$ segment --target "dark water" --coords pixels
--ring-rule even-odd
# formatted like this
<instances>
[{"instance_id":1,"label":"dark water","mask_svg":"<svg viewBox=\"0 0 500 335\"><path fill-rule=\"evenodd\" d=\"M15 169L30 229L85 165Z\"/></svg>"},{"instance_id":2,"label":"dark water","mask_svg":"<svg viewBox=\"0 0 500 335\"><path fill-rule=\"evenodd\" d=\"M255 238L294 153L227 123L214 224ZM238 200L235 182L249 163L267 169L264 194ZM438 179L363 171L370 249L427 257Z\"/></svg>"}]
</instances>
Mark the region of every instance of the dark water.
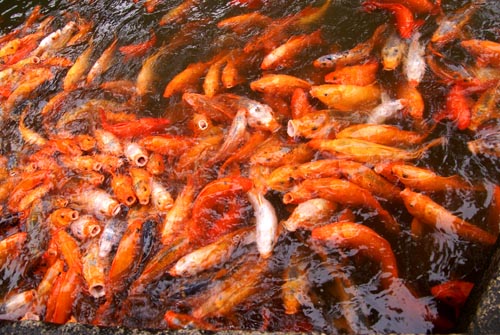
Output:
<instances>
[{"instance_id":1,"label":"dark water","mask_svg":"<svg viewBox=\"0 0 500 335\"><path fill-rule=\"evenodd\" d=\"M364 260L356 251L330 250L328 256L320 257L311 250L307 234L282 234L257 291L226 317L210 318L209 322L221 329L320 331L331 333L406 333L453 332L458 316L451 307L434 299L430 293L430 287L453 278L478 283L492 249L437 232L430 232L416 241L409 232L411 218L402 205L381 200L382 204L404 228L398 237L387 235L398 261L401 279L396 281L387 290L380 290L379 283L381 274L376 263ZM95 1L18 1L0 0L0 35L5 34L23 23L35 5L40 5L42 14L55 16L54 27L61 28L68 21L67 16L78 15L94 24L91 36L96 47L94 59L117 37L120 46L144 42L155 32L157 39L154 47L141 57L129 60L121 58L99 80L135 80L144 60L162 45L170 46L170 51L162 59L156 70L159 78L152 93L146 96L136 114L142 116L166 116L175 121L170 132L184 134L189 132L184 128L191 112L181 103L179 95L166 99L161 96L167 83L190 64L207 60L223 50L241 46L257 32L249 31L248 35L239 36L218 30L217 21L250 11L243 7L231 6L225 1L201 1L181 23L159 26L158 22L165 13L179 5L180 1L161 0L153 13L146 13L142 3L129 0ZM486 192L453 190L435 196L442 205L457 216L484 228L492 200L492 184L498 184L500 175L498 158L486 155L473 156L467 148L467 142L474 138L474 132L457 130L452 122L443 122L434 129L431 138L446 137L446 144L431 149L416 161L417 165L431 169L441 175L459 175L471 183L486 185ZM120 319L109 318L109 324L133 327L164 328L163 314L169 309L188 314L203 301L203 293L212 290L214 278L228 278L220 268L191 279L174 279L167 275L150 285L148 294L124 298L123 306L112 306L112 312L120 311ZM380 24L393 21L387 12L379 11L368 13L362 11L360 1L344 1L334 1L320 24L327 45L334 45L340 50L348 49L368 39ZM306 265L306 276L311 288L309 296L302 301L302 310L293 316L285 313L280 294L284 271L297 253ZM500 40L500 4L495 0L490 0L478 10L464 29L464 34L479 39ZM23 164L24 143L17 128L18 117L29 101L22 101L2 125L0 153L8 158L10 168ZM441 107L449 88L428 71L419 88L425 100L427 122ZM276 20L297 13L308 5L320 6L322 1L297 1L278 0L267 2L260 12ZM51 82L43 84L29 100L33 110L39 110L60 90L65 71L60 71ZM71 313L81 322L92 322L102 301L92 298L83 289ZM327 52L328 48L318 48L303 55L296 65L280 72L304 78L316 78L310 62ZM71 93L66 106L76 106L94 98L111 98L97 88L82 88ZM457 64L473 62L472 58L463 51L455 41L443 52ZM286 219L290 209L281 203L282 194L269 192L267 196L275 205L280 219ZM256 251L244 249L234 256L226 270L230 273L246 262L245 258ZM11 289L16 285L33 286L41 279L23 279L7 280L11 273L3 271L4 284ZM428 39L437 26L435 17L423 15L422 38ZM403 75L398 71L380 74L379 81L384 87L391 87ZM61 49L60 54L74 60L87 46L87 42ZM357 209L355 215L376 227L380 225L373 213ZM229 92L259 99L258 95L245 84L234 88ZM31 113L26 120L28 126L37 130L42 130L40 114ZM443 12L452 12L469 1L442 1ZM262 75L259 68L248 71L248 83ZM2 235L7 237L12 231L12 227L3 229ZM349 278L340 285L335 278ZM397 120L395 124L407 126L404 120ZM177 193L180 187L171 187ZM434 320L429 314L438 315Z\"/></svg>"}]
</instances>

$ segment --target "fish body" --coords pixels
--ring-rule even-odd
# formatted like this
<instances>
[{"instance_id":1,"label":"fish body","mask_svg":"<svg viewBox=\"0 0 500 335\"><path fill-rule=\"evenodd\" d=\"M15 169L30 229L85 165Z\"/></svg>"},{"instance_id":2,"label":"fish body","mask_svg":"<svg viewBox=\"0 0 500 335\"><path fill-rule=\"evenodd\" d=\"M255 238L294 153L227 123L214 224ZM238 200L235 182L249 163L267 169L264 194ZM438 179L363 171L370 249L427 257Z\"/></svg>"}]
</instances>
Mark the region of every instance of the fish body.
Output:
<instances>
[{"instance_id":1,"label":"fish body","mask_svg":"<svg viewBox=\"0 0 500 335\"><path fill-rule=\"evenodd\" d=\"M421 82L424 76L426 70L425 51L425 47L419 40L421 36L420 32L416 32L412 37L410 41L408 49L403 65L403 70L409 84L415 87Z\"/></svg>"}]
</instances>

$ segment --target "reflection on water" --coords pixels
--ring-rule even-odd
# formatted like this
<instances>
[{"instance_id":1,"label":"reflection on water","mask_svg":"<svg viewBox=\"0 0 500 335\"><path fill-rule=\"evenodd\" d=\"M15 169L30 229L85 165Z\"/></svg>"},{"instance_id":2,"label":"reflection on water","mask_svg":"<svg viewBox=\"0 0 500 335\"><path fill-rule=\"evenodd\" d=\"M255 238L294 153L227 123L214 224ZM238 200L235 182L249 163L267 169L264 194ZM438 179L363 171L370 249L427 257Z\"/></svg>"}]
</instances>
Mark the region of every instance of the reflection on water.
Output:
<instances>
[{"instance_id":1,"label":"reflection on water","mask_svg":"<svg viewBox=\"0 0 500 335\"><path fill-rule=\"evenodd\" d=\"M350 240L347 231L330 241L312 237L308 228L290 232L281 227L271 258L260 257L253 243L240 243L225 260L192 277L181 278L169 271L175 260L206 243L220 241L228 231L255 224L256 205L249 203L235 174L250 179L255 190L262 186L280 222L288 218L297 205L283 202L285 184L297 185L304 179L331 177L362 183L368 189L379 181L344 168L334 173L322 170L287 176L277 188L265 190L270 173L283 166L346 156L307 147L308 137L289 138L286 123L295 118L292 94L280 86L262 94L249 85L266 74L284 74L305 80L307 85L322 85L330 69L320 69L312 64L320 56L353 48L369 40L380 25L387 24L384 40L394 24L393 16L384 10L364 11L360 1L146 1L116 0L94 1L0 1L0 35L5 35L22 25L37 4L41 6L40 20L53 15L50 32L64 27L71 20L90 31L72 45L64 45L48 58L63 57L75 63L86 50L91 50L86 71L118 41L108 68L94 80L82 79L72 89L64 89L69 66L50 65L52 76L18 99L10 101L17 83L8 57L2 57L0 89L2 113L0 147L1 158L2 238L28 231L30 252L18 244L2 248L24 256L9 261L0 249L2 314L9 294L37 288L54 259L61 258L69 265L67 244L46 235L56 235L51 214L57 208L67 206L97 216L103 228L112 222L89 201L78 196L91 187L119 196L112 183L117 174L131 174L132 164L120 153L111 153L97 144L86 150L61 140L96 134L107 126L115 132L142 130L133 136L125 135L121 145L136 142L149 147L146 158L152 161L153 151L159 158L160 173L144 168L177 199L185 197L188 216L158 209L158 201L121 207L120 222L148 219L137 231L115 232L111 255L104 260L105 285L115 284L104 297L91 297L85 272L77 284L54 279L57 285L46 293L43 306L34 306L32 312L45 321L64 323L72 316L77 322L148 328L242 329L272 331L320 331L328 333L406 333L453 332L459 316L449 302L432 297L431 288L446 281L479 282L492 247L449 225L449 212L490 234L498 234L499 179L498 154L472 154L467 143L498 125L477 131L457 129L457 123L444 117L434 124L444 107L452 82L445 82L436 69L428 69L418 87L425 104L424 117L415 121L406 111L388 118L387 124L428 134L426 141L442 137L446 140L409 161L440 176L458 176L463 183L474 187L422 192L448 211L436 215L433 226L415 220L401 199L389 199L370 189L370 200L364 193L337 195L335 190L325 191L324 197L331 196L336 207L322 225L331 221L353 221L371 227L377 236L363 236L364 240ZM260 66L268 43L274 47L321 28L322 43L315 47L306 47L291 61L266 72ZM500 4L492 0L481 6L462 29L469 35L498 42ZM447 63L440 70L456 73L473 67L475 59L460 46L460 40L452 40L436 55L427 46L426 55ZM240 109L264 110L259 103L270 105L281 129L273 134L262 119L252 125L249 111L241 128L234 119ZM332 124L363 124L367 111L340 112L328 110L322 134L333 139ZM375 83L395 99L406 78L400 67L393 71L377 70ZM257 12L263 15L240 31L218 27L221 20ZM78 291L64 312L55 313L48 296L54 300L62 286ZM182 93L206 93L209 75L217 76L215 97L190 104ZM439 24L434 13L420 14L422 40L428 42ZM174 240L165 238L166 222L181 222L175 233L193 244L179 247ZM96 171L70 164L79 156L104 157ZM100 243L100 237L74 241L84 263L93 243ZM486 86L466 97L473 103L498 80L498 71L492 70ZM196 218L190 218L193 201L210 228L189 227ZM140 140L150 134L165 133L170 141L157 146ZM469 1L442 1L443 14L454 13ZM230 63L236 68L235 86L227 85L221 77ZM390 232L385 228L383 210L399 224L401 232ZM302 90L312 110L325 110L329 107ZM380 270L394 252L398 276ZM381 41L377 40L361 63L380 56ZM384 162L359 158L370 171L384 168ZM17 73L39 79L43 72L29 72L38 65L31 64ZM152 42L128 57L121 47L139 45ZM401 190L406 186L391 173L381 175ZM39 191L31 196L43 199L34 206L19 192ZM223 177L234 180L208 190L202 188ZM277 28L266 39L250 44L271 27ZM380 239L387 242L390 250L370 246ZM208 241L198 241L191 231L202 231ZM172 95L166 94L166 86L178 81ZM169 125L150 124L162 118L169 119ZM177 318L167 320L167 311L178 313ZM321 15L310 14L327 3ZM307 19L289 20L301 12ZM489 107L498 110L498 96ZM317 131L316 125L308 127L311 134ZM32 177L45 170L44 178ZM215 296L213 306L205 304ZM325 185L315 185L314 193Z\"/></svg>"}]
</instances>

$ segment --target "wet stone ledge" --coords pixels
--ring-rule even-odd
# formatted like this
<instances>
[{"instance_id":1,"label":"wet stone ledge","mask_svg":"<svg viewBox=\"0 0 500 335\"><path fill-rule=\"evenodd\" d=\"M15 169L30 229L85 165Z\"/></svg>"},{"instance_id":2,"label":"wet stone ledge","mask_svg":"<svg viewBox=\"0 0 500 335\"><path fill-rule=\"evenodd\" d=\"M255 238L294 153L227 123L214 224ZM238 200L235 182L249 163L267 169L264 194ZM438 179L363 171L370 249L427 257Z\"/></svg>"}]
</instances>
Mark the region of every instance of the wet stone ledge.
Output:
<instances>
[{"instance_id":1,"label":"wet stone ledge","mask_svg":"<svg viewBox=\"0 0 500 335\"><path fill-rule=\"evenodd\" d=\"M486 334L500 334L500 239L497 239L495 250L490 260L489 265L483 276L479 284L475 286L465 306L464 311L471 311L468 313L466 312L458 327L459 331L469 334L479 335Z\"/></svg>"},{"instance_id":2,"label":"wet stone ledge","mask_svg":"<svg viewBox=\"0 0 500 335\"><path fill-rule=\"evenodd\" d=\"M0 335L12 335L16 334L31 335L168 335L205 335L209 334L228 335L298 335L303 333L266 332L250 331L222 331L216 332L193 330L179 330L175 331L163 330L146 330L132 329L121 327L99 327L86 324L70 323L63 325L59 325L35 321L22 321L18 322L6 321L0 321ZM320 333L315 334L322 335Z\"/></svg>"}]
</instances>

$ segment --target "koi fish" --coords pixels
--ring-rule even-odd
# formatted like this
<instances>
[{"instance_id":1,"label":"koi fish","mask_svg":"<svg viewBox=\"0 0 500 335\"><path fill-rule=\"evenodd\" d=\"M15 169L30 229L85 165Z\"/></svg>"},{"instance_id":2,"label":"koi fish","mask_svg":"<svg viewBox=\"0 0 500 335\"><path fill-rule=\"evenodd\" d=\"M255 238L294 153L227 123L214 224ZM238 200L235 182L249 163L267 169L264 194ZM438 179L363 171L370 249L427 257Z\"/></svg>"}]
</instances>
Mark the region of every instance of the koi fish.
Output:
<instances>
[{"instance_id":1,"label":"koi fish","mask_svg":"<svg viewBox=\"0 0 500 335\"><path fill-rule=\"evenodd\" d=\"M282 74L266 74L260 78L250 83L250 88L254 91L265 93L277 94L284 95L291 95L296 88L300 88L305 90L309 90L311 88L311 84L305 80L298 78L294 76Z\"/></svg>"},{"instance_id":2,"label":"koi fish","mask_svg":"<svg viewBox=\"0 0 500 335\"><path fill-rule=\"evenodd\" d=\"M484 0L473 0L457 10L446 15L439 19L439 24L431 37L430 42L439 49L462 35L462 31L464 27L469 21L474 14L485 2Z\"/></svg>"},{"instance_id":3,"label":"koi fish","mask_svg":"<svg viewBox=\"0 0 500 335\"><path fill-rule=\"evenodd\" d=\"M435 202L429 197L420 193L413 192L408 187L401 192L401 196L408 211L421 222L429 225L447 234L455 234L467 240L487 245L492 245L496 242L496 237L482 229L456 216Z\"/></svg>"},{"instance_id":4,"label":"koi fish","mask_svg":"<svg viewBox=\"0 0 500 335\"><path fill-rule=\"evenodd\" d=\"M406 39L402 38L394 31L389 35L384 44L381 51L381 55L382 59L383 69L387 71L392 71L399 67L404 57L407 52L407 47L408 47Z\"/></svg>"},{"instance_id":5,"label":"koi fish","mask_svg":"<svg viewBox=\"0 0 500 335\"><path fill-rule=\"evenodd\" d=\"M442 144L445 138L437 138L414 150L409 150L409 151L389 146L378 144L368 141L356 139L340 138L338 139L328 140L314 139L307 143L308 145L315 149L328 152L339 155L343 158L351 159L360 162L372 162L372 163L384 161L410 160L418 158L427 150L434 146Z\"/></svg>"},{"instance_id":6,"label":"koi fish","mask_svg":"<svg viewBox=\"0 0 500 335\"><path fill-rule=\"evenodd\" d=\"M440 284L431 287L431 294L438 300L443 302L448 305L454 308L456 316L458 317L460 312L461 307L464 305L474 286L474 284L470 282L459 280L450 280Z\"/></svg>"},{"instance_id":7,"label":"koi fish","mask_svg":"<svg viewBox=\"0 0 500 335\"><path fill-rule=\"evenodd\" d=\"M420 83L424 76L426 69L426 62L424 57L425 53L425 46L421 44L419 40L421 36L420 32L416 32L411 38L406 56L404 59L403 68L406 77L408 82L411 86L416 87Z\"/></svg>"},{"instance_id":8,"label":"koi fish","mask_svg":"<svg viewBox=\"0 0 500 335\"><path fill-rule=\"evenodd\" d=\"M266 259L270 257L272 253L274 245L276 244L278 235L278 221L276 212L272 204L266 199L265 199L263 194L255 190L250 190L247 194L250 202L254 210L256 221L256 233L255 237L258 250L262 258Z\"/></svg>"},{"instance_id":9,"label":"koi fish","mask_svg":"<svg viewBox=\"0 0 500 335\"><path fill-rule=\"evenodd\" d=\"M392 282L399 277L399 273L396 259L391 247L390 243L370 228L361 224L349 222L337 222L313 229L311 235L312 240L322 248L322 245L339 247L344 248L356 249L365 256L370 258L379 263L383 274L380 279L382 285L385 289L389 288Z\"/></svg>"},{"instance_id":10,"label":"koi fish","mask_svg":"<svg viewBox=\"0 0 500 335\"><path fill-rule=\"evenodd\" d=\"M365 1L362 5L366 11L371 12L378 8L382 9L386 9L390 11L394 16L396 20L396 27L401 37L406 39L410 38L416 29L421 26L425 22L422 20L415 20L411 11L405 6L401 4L397 3L385 3L373 1Z\"/></svg>"},{"instance_id":11,"label":"koi fish","mask_svg":"<svg viewBox=\"0 0 500 335\"><path fill-rule=\"evenodd\" d=\"M329 223L338 206L336 203L320 198L314 198L300 203L293 211L291 215L285 220L281 222L287 231L295 232L298 229L304 229L311 230L319 226Z\"/></svg>"},{"instance_id":12,"label":"koi fish","mask_svg":"<svg viewBox=\"0 0 500 335\"><path fill-rule=\"evenodd\" d=\"M86 79L86 83L89 85L93 83L97 78L101 76L114 64L115 58L115 54L117 47L118 40L116 37L111 44L105 49L101 55L93 65L90 69L87 75Z\"/></svg>"},{"instance_id":13,"label":"koi fish","mask_svg":"<svg viewBox=\"0 0 500 335\"><path fill-rule=\"evenodd\" d=\"M100 113L102 126L104 130L109 132L121 138L130 138L142 136L149 136L156 132L164 129L170 124L170 120L163 118L143 118L131 121L112 124L107 122L107 118L105 113L101 108Z\"/></svg>"},{"instance_id":14,"label":"koi fish","mask_svg":"<svg viewBox=\"0 0 500 335\"><path fill-rule=\"evenodd\" d=\"M377 60L370 60L365 63L357 65L353 65L342 67L336 70L325 75L324 80L326 83L333 84L356 85L359 86L364 86L372 84L376 79L376 74L378 70L379 65Z\"/></svg>"},{"instance_id":15,"label":"koi fish","mask_svg":"<svg viewBox=\"0 0 500 335\"><path fill-rule=\"evenodd\" d=\"M363 61L369 57L374 47L378 42L382 36L388 26L382 25L376 29L371 37L367 41L360 43L351 49L336 53L325 55L318 58L313 62L314 67L319 68L331 68L337 66L341 66L352 65Z\"/></svg>"},{"instance_id":16,"label":"koi fish","mask_svg":"<svg viewBox=\"0 0 500 335\"><path fill-rule=\"evenodd\" d=\"M180 23L184 22L189 15L193 10L193 8L199 4L200 0L183 0L179 5L171 9L165 14L160 18L159 25L162 26L171 24Z\"/></svg>"},{"instance_id":17,"label":"koi fish","mask_svg":"<svg viewBox=\"0 0 500 335\"><path fill-rule=\"evenodd\" d=\"M305 52L308 49L316 47L324 43L322 38L320 29L310 34L304 35L293 36L285 43L274 49L264 57L260 66L262 70L273 70L287 68L293 65L298 54Z\"/></svg>"},{"instance_id":18,"label":"koi fish","mask_svg":"<svg viewBox=\"0 0 500 335\"><path fill-rule=\"evenodd\" d=\"M483 67L489 65L493 67L500 67L500 43L494 42L495 41L481 40L474 39L470 40L461 41L460 44L463 48L467 50L470 54L474 56L477 62L478 66Z\"/></svg>"},{"instance_id":19,"label":"koi fish","mask_svg":"<svg viewBox=\"0 0 500 335\"><path fill-rule=\"evenodd\" d=\"M44 54L51 55L62 48L68 43L71 36L75 33L78 28L77 23L73 21L70 21L62 28L50 34L43 39L41 41L38 46L31 54L37 56L41 56Z\"/></svg>"},{"instance_id":20,"label":"koi fish","mask_svg":"<svg viewBox=\"0 0 500 335\"><path fill-rule=\"evenodd\" d=\"M366 110L372 108L380 102L381 96L381 91L379 85L375 84L365 85L367 86L347 85L325 84L324 85L312 86L310 92L311 96L316 98L329 107L342 111Z\"/></svg>"},{"instance_id":21,"label":"koi fish","mask_svg":"<svg viewBox=\"0 0 500 335\"><path fill-rule=\"evenodd\" d=\"M74 89L77 87L78 83L82 78L84 74L90 67L90 59L94 51L94 47L92 43L89 43L89 47L82 52L75 61L72 67L68 71L64 79L63 83L63 87L65 91L69 91Z\"/></svg>"},{"instance_id":22,"label":"koi fish","mask_svg":"<svg viewBox=\"0 0 500 335\"><path fill-rule=\"evenodd\" d=\"M119 47L118 50L125 56L124 60L127 61L131 58L139 57L143 55L155 45L157 40L157 37L154 31L151 31L150 35L151 35L149 39L146 41L138 44L123 46Z\"/></svg>"}]
</instances>

